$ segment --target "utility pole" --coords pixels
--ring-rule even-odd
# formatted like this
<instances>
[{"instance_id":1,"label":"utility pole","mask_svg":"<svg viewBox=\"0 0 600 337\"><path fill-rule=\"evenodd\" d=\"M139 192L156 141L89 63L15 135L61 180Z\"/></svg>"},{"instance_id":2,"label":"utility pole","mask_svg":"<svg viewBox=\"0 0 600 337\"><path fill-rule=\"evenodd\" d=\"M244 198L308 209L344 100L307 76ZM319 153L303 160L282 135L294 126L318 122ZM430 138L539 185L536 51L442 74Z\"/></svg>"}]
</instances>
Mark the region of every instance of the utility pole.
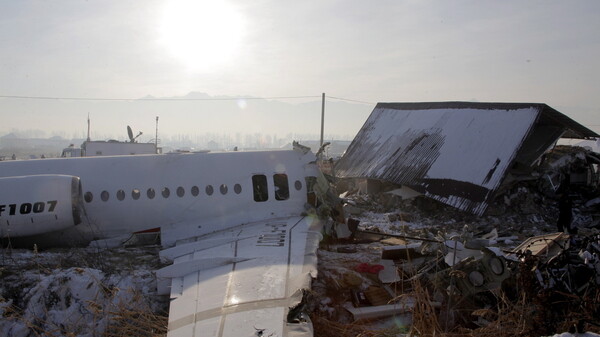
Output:
<instances>
[{"instance_id":1,"label":"utility pole","mask_svg":"<svg viewBox=\"0 0 600 337\"><path fill-rule=\"evenodd\" d=\"M155 150L157 154L158 152L158 124L159 118L160 117L156 116L156 123L155 140Z\"/></svg>"},{"instance_id":2,"label":"utility pole","mask_svg":"<svg viewBox=\"0 0 600 337\"><path fill-rule=\"evenodd\" d=\"M321 124L320 145L320 147L322 147L324 142L324 123L325 105L325 93L322 93L322 105Z\"/></svg>"},{"instance_id":3,"label":"utility pole","mask_svg":"<svg viewBox=\"0 0 600 337\"><path fill-rule=\"evenodd\" d=\"M88 112L87 125L87 140L88 142L91 141L90 136L90 121L89 114Z\"/></svg>"}]
</instances>

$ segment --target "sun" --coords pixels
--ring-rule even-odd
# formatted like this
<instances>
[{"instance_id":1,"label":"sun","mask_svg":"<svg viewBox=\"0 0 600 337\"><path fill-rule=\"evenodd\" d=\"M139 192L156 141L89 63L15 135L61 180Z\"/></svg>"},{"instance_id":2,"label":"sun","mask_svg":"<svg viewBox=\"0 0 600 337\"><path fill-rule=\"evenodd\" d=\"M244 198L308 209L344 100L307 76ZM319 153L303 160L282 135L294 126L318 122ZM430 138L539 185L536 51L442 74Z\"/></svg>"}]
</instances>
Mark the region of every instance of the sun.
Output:
<instances>
[{"instance_id":1,"label":"sun","mask_svg":"<svg viewBox=\"0 0 600 337\"><path fill-rule=\"evenodd\" d=\"M159 26L159 41L168 51L171 55L192 70L214 70L231 62L239 48L242 39L243 29L242 17L236 9L228 2L221 0L170 0L165 4Z\"/></svg>"}]
</instances>

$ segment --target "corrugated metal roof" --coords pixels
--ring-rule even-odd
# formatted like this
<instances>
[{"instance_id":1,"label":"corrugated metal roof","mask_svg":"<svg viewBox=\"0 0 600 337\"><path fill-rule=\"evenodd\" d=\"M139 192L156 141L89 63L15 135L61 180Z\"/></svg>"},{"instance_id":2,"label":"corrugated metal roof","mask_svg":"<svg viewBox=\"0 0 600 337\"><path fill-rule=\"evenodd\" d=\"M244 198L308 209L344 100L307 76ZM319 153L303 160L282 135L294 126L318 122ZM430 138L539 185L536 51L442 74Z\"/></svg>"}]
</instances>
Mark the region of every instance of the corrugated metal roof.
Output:
<instances>
[{"instance_id":1,"label":"corrugated metal roof","mask_svg":"<svg viewBox=\"0 0 600 337\"><path fill-rule=\"evenodd\" d=\"M528 107L536 107L541 113L541 117L548 123L563 126L566 130L562 138L578 138L582 139L593 138L600 138L600 135L593 131L578 123L569 117L547 105L543 103L524 103L484 102L469 102L451 101L449 102L419 102L397 103L378 103L375 109L380 108L386 108L398 110L417 110L440 109L459 109L468 108L486 110L513 110Z\"/></svg>"},{"instance_id":2,"label":"corrugated metal roof","mask_svg":"<svg viewBox=\"0 0 600 337\"><path fill-rule=\"evenodd\" d=\"M487 206L487 202L499 185L523 144L537 123L551 124L563 127L566 131L582 137L599 137L598 135L544 104L532 103L482 103L460 102L431 102L427 103L379 103L361 129L336 167L336 174L340 177L361 177L389 181L410 187L432 198L458 208L481 215Z\"/></svg>"}]
</instances>

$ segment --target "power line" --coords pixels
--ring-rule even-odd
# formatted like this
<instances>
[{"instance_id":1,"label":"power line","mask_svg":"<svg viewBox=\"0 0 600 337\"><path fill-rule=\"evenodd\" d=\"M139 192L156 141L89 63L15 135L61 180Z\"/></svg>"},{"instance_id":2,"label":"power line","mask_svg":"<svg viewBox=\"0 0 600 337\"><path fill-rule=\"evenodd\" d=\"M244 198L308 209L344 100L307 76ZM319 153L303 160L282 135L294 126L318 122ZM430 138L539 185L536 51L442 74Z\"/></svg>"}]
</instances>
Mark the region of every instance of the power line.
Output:
<instances>
[{"instance_id":1,"label":"power line","mask_svg":"<svg viewBox=\"0 0 600 337\"><path fill-rule=\"evenodd\" d=\"M9 95L0 95L0 98L11 99L49 100L59 100L82 101L222 101L245 100L257 100L280 99L297 99L318 98L322 97L317 95L295 96L285 96L263 97L221 97L199 98L184 98L186 97L178 98L101 98L79 97L69 97L47 96L31 96ZM344 101L367 104L374 104L376 103L370 102L350 99L332 96L326 96L326 98Z\"/></svg>"},{"instance_id":2,"label":"power line","mask_svg":"<svg viewBox=\"0 0 600 337\"><path fill-rule=\"evenodd\" d=\"M27 96L5 95L0 95L0 98L17 99L47 100L60 100L83 101L218 101L241 100L256 100L279 99L296 99L317 98L321 97L316 95L312 96L289 96L267 97L226 97L220 98L218 97L206 98L138 98L134 99L130 98L95 98L73 97L61 97L39 96Z\"/></svg>"},{"instance_id":3,"label":"power line","mask_svg":"<svg viewBox=\"0 0 600 337\"><path fill-rule=\"evenodd\" d=\"M343 98L331 96L327 96L327 98L329 98L339 100L352 102L368 104L374 104L376 103L370 102L362 101L350 99Z\"/></svg>"}]
</instances>

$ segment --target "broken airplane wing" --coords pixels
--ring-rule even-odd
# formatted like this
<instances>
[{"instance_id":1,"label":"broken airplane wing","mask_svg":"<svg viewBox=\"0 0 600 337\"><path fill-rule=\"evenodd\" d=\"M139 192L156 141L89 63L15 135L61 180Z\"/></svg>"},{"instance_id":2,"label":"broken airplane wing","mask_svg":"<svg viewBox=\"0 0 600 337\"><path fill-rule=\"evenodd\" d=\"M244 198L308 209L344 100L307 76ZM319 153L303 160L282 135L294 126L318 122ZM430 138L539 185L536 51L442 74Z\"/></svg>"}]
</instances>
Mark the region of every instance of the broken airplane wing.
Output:
<instances>
[{"instance_id":1,"label":"broken airplane wing","mask_svg":"<svg viewBox=\"0 0 600 337\"><path fill-rule=\"evenodd\" d=\"M321 236L320 232L321 224L317 218L307 216L282 218L247 224L178 243L175 247L162 251L161 256L175 262L158 271L157 277L171 280L171 302L169 316L169 337L180 336L313 336L312 325L301 309L304 291L310 288L311 278L316 277L317 263L316 252Z\"/></svg>"}]
</instances>

